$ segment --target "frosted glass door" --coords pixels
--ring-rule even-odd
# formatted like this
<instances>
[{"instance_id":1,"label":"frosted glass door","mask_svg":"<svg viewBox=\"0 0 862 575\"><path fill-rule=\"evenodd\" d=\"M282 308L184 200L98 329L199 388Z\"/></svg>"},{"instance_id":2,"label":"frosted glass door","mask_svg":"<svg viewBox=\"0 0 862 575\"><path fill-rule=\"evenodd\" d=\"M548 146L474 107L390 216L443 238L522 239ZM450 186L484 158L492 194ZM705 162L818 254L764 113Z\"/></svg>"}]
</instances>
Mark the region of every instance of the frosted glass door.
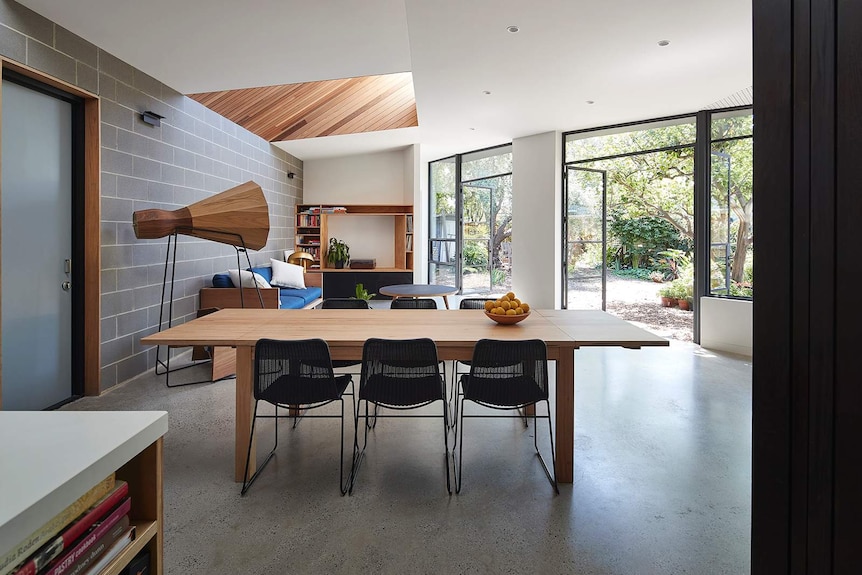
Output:
<instances>
[{"instance_id":1,"label":"frosted glass door","mask_svg":"<svg viewBox=\"0 0 862 575\"><path fill-rule=\"evenodd\" d=\"M67 274L67 260L71 259L72 121L72 104L5 80L2 84L2 191L0 195L1 254L2 302L2 406L4 410L30 410L47 408L69 398L72 392L71 341L72 315L71 284L71 274Z\"/></svg>"}]
</instances>

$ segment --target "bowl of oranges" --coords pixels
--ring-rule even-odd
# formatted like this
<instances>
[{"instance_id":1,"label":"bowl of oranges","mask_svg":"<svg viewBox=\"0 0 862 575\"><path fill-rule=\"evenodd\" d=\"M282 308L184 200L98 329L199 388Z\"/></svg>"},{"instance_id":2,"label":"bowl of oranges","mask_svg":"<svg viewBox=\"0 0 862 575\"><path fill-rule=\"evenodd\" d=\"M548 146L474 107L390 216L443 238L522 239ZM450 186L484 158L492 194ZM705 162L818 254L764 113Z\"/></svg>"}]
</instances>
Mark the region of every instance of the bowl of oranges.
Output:
<instances>
[{"instance_id":1,"label":"bowl of oranges","mask_svg":"<svg viewBox=\"0 0 862 575\"><path fill-rule=\"evenodd\" d=\"M513 292L510 292L495 301L487 301L485 304L485 313L487 317L500 324L507 325L514 324L524 320L530 315L530 306L525 302L520 301Z\"/></svg>"}]
</instances>

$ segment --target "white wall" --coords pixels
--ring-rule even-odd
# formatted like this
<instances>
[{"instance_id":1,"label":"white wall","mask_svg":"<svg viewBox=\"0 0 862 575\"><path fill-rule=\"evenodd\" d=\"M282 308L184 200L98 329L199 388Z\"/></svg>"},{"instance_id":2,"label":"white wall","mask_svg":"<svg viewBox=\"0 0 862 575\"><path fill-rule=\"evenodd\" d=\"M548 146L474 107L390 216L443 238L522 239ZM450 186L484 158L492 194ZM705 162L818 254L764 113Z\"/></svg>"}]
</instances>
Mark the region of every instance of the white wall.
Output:
<instances>
[{"instance_id":1,"label":"white wall","mask_svg":"<svg viewBox=\"0 0 862 575\"><path fill-rule=\"evenodd\" d=\"M705 348L726 351L752 357L753 311L753 305L751 301L727 299L723 298L704 297L700 299L701 313L701 346Z\"/></svg>"},{"instance_id":2,"label":"white wall","mask_svg":"<svg viewBox=\"0 0 862 575\"><path fill-rule=\"evenodd\" d=\"M513 140L512 277L513 290L521 300L529 302L533 308L556 309L560 308L561 249L560 245L561 183L560 171L562 147L560 132L548 132Z\"/></svg>"},{"instance_id":3,"label":"white wall","mask_svg":"<svg viewBox=\"0 0 862 575\"><path fill-rule=\"evenodd\" d=\"M405 153L409 152L412 157L412 149L401 150L304 161L304 177L303 203L344 204L397 204L412 203L413 189L407 190L405 184Z\"/></svg>"}]
</instances>

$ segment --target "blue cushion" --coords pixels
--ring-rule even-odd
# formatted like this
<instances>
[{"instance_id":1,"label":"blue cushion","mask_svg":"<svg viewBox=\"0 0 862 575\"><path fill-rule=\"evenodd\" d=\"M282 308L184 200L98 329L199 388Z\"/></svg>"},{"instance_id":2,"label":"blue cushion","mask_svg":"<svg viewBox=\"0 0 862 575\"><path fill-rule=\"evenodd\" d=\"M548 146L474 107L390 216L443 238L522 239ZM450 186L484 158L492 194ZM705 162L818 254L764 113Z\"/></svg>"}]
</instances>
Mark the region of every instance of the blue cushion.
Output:
<instances>
[{"instance_id":1,"label":"blue cushion","mask_svg":"<svg viewBox=\"0 0 862 575\"><path fill-rule=\"evenodd\" d=\"M214 275L212 279L213 287L220 288L230 288L234 287L230 278L230 276L226 273L220 273Z\"/></svg>"},{"instance_id":2,"label":"blue cushion","mask_svg":"<svg viewBox=\"0 0 862 575\"><path fill-rule=\"evenodd\" d=\"M303 298L299 297L288 296L282 295L280 299L280 309L301 309L305 307L306 303Z\"/></svg>"},{"instance_id":3,"label":"blue cushion","mask_svg":"<svg viewBox=\"0 0 862 575\"><path fill-rule=\"evenodd\" d=\"M252 267L251 271L258 274L270 284L272 280L272 269L270 265L266 267Z\"/></svg>"},{"instance_id":4,"label":"blue cushion","mask_svg":"<svg viewBox=\"0 0 862 575\"><path fill-rule=\"evenodd\" d=\"M320 287L308 287L304 289L298 289L280 288L280 297L283 303L285 298L285 297L298 298L304 302L302 307L321 297L322 292ZM287 307L282 304L282 308Z\"/></svg>"}]
</instances>

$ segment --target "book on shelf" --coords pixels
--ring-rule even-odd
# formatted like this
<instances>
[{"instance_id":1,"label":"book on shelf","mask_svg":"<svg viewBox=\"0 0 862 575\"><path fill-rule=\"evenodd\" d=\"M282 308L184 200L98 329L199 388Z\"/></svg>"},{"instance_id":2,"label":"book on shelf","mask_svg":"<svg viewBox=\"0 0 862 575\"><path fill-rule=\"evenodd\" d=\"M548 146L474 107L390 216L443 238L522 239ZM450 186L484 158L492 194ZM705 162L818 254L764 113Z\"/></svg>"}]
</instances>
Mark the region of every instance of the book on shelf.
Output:
<instances>
[{"instance_id":1,"label":"book on shelf","mask_svg":"<svg viewBox=\"0 0 862 575\"><path fill-rule=\"evenodd\" d=\"M111 545L101 556L89 569L75 575L96 575L106 568L110 562L114 560L136 537L135 525L127 528L124 534Z\"/></svg>"},{"instance_id":2,"label":"book on shelf","mask_svg":"<svg viewBox=\"0 0 862 575\"><path fill-rule=\"evenodd\" d=\"M128 495L128 485L125 481L117 480L112 490L82 514L57 536L41 547L16 569L13 575L34 575L47 565L52 560L57 557L74 543L91 528L94 524L105 516Z\"/></svg>"},{"instance_id":3,"label":"book on shelf","mask_svg":"<svg viewBox=\"0 0 862 575\"><path fill-rule=\"evenodd\" d=\"M409 234L413 232L413 215L408 214L406 217L406 230Z\"/></svg>"},{"instance_id":4,"label":"book on shelf","mask_svg":"<svg viewBox=\"0 0 862 575\"><path fill-rule=\"evenodd\" d=\"M0 557L0 575L6 575L10 573L33 553L113 489L115 484L115 475L111 474L42 526L25 538L17 545Z\"/></svg>"},{"instance_id":5,"label":"book on shelf","mask_svg":"<svg viewBox=\"0 0 862 575\"><path fill-rule=\"evenodd\" d=\"M412 235L408 235L406 239L406 251L412 251L413 249L413 237Z\"/></svg>"},{"instance_id":6,"label":"book on shelf","mask_svg":"<svg viewBox=\"0 0 862 575\"><path fill-rule=\"evenodd\" d=\"M76 560L66 573L69 575L82 575L91 571L113 547L117 543L121 541L130 531L134 533L135 526L130 526L130 521L128 515L126 515L104 535L97 541L92 546L89 551ZM121 548L125 546L127 542L123 540Z\"/></svg>"},{"instance_id":7,"label":"book on shelf","mask_svg":"<svg viewBox=\"0 0 862 575\"><path fill-rule=\"evenodd\" d=\"M95 525L66 551L49 564L44 570L39 571L39 575L65 575L80 557L85 555L99 539L111 530L131 509L131 499L127 497L101 521Z\"/></svg>"}]
</instances>

